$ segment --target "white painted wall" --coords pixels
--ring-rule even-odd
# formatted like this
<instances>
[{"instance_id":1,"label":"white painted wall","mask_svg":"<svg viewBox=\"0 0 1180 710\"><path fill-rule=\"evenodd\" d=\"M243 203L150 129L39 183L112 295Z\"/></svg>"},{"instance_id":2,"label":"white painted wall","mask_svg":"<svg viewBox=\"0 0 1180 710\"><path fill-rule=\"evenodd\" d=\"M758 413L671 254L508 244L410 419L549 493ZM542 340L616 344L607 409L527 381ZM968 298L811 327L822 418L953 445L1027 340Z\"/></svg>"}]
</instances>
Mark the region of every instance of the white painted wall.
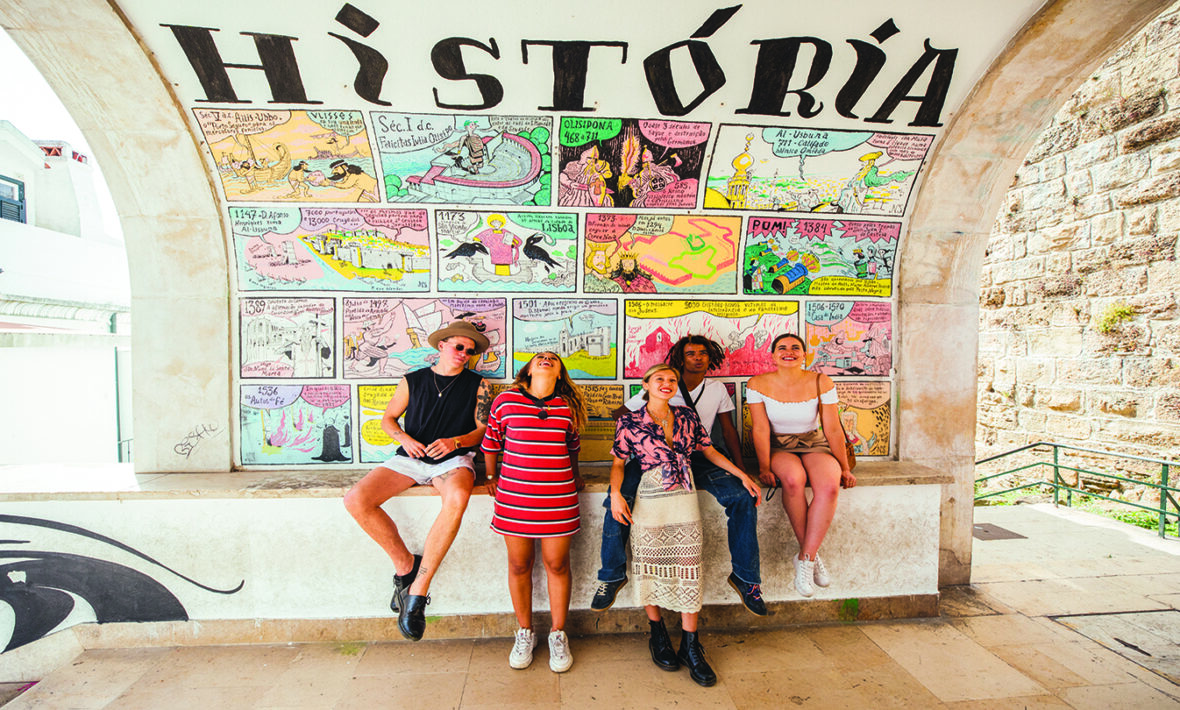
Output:
<instances>
[{"instance_id":1,"label":"white painted wall","mask_svg":"<svg viewBox=\"0 0 1180 710\"><path fill-rule=\"evenodd\" d=\"M113 462L117 460L115 385L115 348L111 346L88 346L76 344L68 347L0 347L0 464Z\"/></svg>"}]
</instances>

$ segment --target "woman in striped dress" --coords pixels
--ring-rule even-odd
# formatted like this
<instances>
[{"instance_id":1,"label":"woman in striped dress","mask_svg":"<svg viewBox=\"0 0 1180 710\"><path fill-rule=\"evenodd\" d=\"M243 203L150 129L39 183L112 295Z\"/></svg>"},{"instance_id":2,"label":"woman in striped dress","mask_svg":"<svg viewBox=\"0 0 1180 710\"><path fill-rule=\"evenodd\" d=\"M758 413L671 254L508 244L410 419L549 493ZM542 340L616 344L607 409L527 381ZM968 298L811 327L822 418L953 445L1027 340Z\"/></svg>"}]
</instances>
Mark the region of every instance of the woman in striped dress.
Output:
<instances>
[{"instance_id":1,"label":"woman in striped dress","mask_svg":"<svg viewBox=\"0 0 1180 710\"><path fill-rule=\"evenodd\" d=\"M541 554L547 577L552 626L549 641L551 669L555 672L566 672L573 662L564 628L570 600L570 537L580 529L578 491L584 486L578 471L579 432L587 421L581 391L573 384L559 356L547 351L534 356L519 372L513 386L496 397L491 407L486 434L482 444L489 483L495 492L492 529L504 536L507 549L510 592L519 627L509 661L511 668L524 669L531 663L536 640L532 627L532 570L535 558L535 539L541 539ZM497 476L497 457L503 451L503 461Z\"/></svg>"}]
</instances>

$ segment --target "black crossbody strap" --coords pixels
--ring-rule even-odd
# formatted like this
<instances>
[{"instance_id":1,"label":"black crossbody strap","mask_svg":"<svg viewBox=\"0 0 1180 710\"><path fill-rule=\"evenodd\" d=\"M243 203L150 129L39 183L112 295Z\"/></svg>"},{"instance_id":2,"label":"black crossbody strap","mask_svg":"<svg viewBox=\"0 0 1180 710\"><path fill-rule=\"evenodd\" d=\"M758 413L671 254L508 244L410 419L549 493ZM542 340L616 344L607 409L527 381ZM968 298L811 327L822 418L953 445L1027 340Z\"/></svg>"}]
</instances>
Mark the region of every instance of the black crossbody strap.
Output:
<instances>
[{"instance_id":1,"label":"black crossbody strap","mask_svg":"<svg viewBox=\"0 0 1180 710\"><path fill-rule=\"evenodd\" d=\"M680 393L688 406L692 408L697 415L698 419L700 419L699 411L697 411L696 402L692 399L686 384L683 380L679 380L678 382ZM702 383L702 391L701 396L703 396L704 387Z\"/></svg>"}]
</instances>

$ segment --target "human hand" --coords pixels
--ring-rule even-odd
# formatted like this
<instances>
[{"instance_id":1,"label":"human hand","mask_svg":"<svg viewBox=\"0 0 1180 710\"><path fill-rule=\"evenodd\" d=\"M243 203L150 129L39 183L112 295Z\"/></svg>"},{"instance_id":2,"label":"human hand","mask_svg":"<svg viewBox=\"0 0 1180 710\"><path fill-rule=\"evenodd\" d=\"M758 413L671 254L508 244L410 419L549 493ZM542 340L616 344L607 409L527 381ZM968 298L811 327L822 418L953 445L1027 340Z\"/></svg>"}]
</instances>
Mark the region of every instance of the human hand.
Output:
<instances>
[{"instance_id":1,"label":"human hand","mask_svg":"<svg viewBox=\"0 0 1180 710\"><path fill-rule=\"evenodd\" d=\"M755 507L760 506L762 501L761 496L761 488L756 481L746 474L741 477L742 483L745 488L755 500Z\"/></svg>"},{"instance_id":2,"label":"human hand","mask_svg":"<svg viewBox=\"0 0 1180 710\"><path fill-rule=\"evenodd\" d=\"M576 490L580 492L584 490L586 485L584 479L579 475L575 475L573 480L575 484Z\"/></svg>"},{"instance_id":3,"label":"human hand","mask_svg":"<svg viewBox=\"0 0 1180 710\"><path fill-rule=\"evenodd\" d=\"M631 525L633 521L630 508L620 492L611 492L611 513L613 518L620 524Z\"/></svg>"},{"instance_id":4,"label":"human hand","mask_svg":"<svg viewBox=\"0 0 1180 710\"><path fill-rule=\"evenodd\" d=\"M778 486L778 481L776 476L768 470L760 472L759 477L761 481L765 486L773 488Z\"/></svg>"},{"instance_id":5,"label":"human hand","mask_svg":"<svg viewBox=\"0 0 1180 710\"><path fill-rule=\"evenodd\" d=\"M420 458L426 454L426 448L419 442L404 432L398 440L401 446L411 458Z\"/></svg>"},{"instance_id":6,"label":"human hand","mask_svg":"<svg viewBox=\"0 0 1180 710\"><path fill-rule=\"evenodd\" d=\"M841 473L841 488L851 488L856 486L856 479L850 470L843 470Z\"/></svg>"},{"instance_id":7,"label":"human hand","mask_svg":"<svg viewBox=\"0 0 1180 710\"><path fill-rule=\"evenodd\" d=\"M425 454L433 458L439 459L456 450L457 446L453 438L440 438L428 445L425 449Z\"/></svg>"}]
</instances>

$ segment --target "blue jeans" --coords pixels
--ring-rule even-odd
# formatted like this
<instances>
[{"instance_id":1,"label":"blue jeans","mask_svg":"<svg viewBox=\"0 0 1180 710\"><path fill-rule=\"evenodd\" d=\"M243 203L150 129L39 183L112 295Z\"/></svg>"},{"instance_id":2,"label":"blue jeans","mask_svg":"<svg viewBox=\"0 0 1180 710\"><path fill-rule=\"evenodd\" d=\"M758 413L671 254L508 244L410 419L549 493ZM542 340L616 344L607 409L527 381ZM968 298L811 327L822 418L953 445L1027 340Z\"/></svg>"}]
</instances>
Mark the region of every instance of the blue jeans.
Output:
<instances>
[{"instance_id":1,"label":"blue jeans","mask_svg":"<svg viewBox=\"0 0 1180 710\"><path fill-rule=\"evenodd\" d=\"M737 478L711 463L698 451L692 455L691 462L696 487L713 495L724 508L728 518L728 540L733 574L745 584L760 584L760 554L756 531L757 517L755 500ZM615 521L611 513L609 494L604 502L605 513L601 547L601 566L597 579L602 582L616 582L626 579L627 555L630 527ZM634 458L627 462L620 491L629 506L633 506L641 476L639 465Z\"/></svg>"}]
</instances>

